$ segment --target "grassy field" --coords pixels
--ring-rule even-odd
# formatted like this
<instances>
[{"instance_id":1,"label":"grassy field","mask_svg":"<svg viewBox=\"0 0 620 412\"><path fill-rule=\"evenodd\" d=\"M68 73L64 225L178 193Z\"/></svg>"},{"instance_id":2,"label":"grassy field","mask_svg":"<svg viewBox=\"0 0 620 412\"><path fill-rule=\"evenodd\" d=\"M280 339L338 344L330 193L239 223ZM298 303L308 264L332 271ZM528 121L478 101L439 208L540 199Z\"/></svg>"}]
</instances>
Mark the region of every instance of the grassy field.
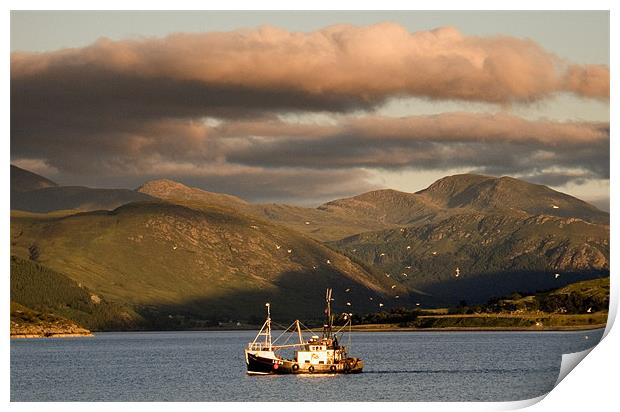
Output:
<instances>
[{"instance_id":1,"label":"grassy field","mask_svg":"<svg viewBox=\"0 0 620 412\"><path fill-rule=\"evenodd\" d=\"M610 277L605 277L583 281L576 282L563 287L530 295L523 296L518 293L513 293L511 297L490 300L486 305L470 308L470 310L479 311L483 309L497 313L514 312L538 312L572 314L584 314L596 312L607 311L609 306L610 284Z\"/></svg>"},{"instance_id":2,"label":"grassy field","mask_svg":"<svg viewBox=\"0 0 620 412\"><path fill-rule=\"evenodd\" d=\"M607 321L607 312L600 312L589 314L579 314L575 315L539 313L503 314L461 315L420 316L417 320L416 327L424 329L466 328L483 329L488 328L495 329L499 328L512 329L552 330L575 329L586 329L603 327Z\"/></svg>"}]
</instances>

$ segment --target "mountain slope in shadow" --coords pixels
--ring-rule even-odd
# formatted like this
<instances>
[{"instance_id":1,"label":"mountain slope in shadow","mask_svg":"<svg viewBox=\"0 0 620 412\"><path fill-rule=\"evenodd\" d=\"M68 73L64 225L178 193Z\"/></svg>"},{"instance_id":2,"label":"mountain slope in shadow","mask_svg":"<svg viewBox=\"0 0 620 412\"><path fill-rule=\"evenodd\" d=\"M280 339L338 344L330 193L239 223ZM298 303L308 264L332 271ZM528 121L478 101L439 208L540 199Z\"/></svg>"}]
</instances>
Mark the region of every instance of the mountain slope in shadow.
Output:
<instances>
[{"instance_id":1,"label":"mountain slope in shadow","mask_svg":"<svg viewBox=\"0 0 620 412\"><path fill-rule=\"evenodd\" d=\"M57 187L58 184L44 177L24 169L18 167L14 165L10 166L11 191L19 192L23 192L45 188L50 187Z\"/></svg>"},{"instance_id":2,"label":"mountain slope in shadow","mask_svg":"<svg viewBox=\"0 0 620 412\"><path fill-rule=\"evenodd\" d=\"M326 286L351 289L351 296L356 297L359 309L371 309L370 297L380 297L388 287L350 259L312 239L279 225L218 208L198 210L165 202L130 203L112 211L89 212L57 217L14 213L11 226L11 254L26 259L36 259L40 264L62 273L110 301L133 307L182 307L187 301L202 301L206 305L198 311L204 314L228 307L227 316L245 317L249 306L260 303L248 300L252 296L267 296L290 303L284 310L306 315L308 308L298 304L320 300ZM229 301L227 296L247 296L241 300Z\"/></svg>"}]
</instances>

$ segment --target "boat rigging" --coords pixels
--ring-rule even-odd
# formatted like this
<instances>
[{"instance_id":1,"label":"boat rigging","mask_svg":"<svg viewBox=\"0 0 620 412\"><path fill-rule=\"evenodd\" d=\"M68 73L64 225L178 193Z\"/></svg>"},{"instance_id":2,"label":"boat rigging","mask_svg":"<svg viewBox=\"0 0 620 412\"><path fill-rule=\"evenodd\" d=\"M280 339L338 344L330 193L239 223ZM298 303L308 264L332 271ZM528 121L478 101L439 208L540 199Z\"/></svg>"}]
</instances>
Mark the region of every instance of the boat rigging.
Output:
<instances>
[{"instance_id":1,"label":"boat rigging","mask_svg":"<svg viewBox=\"0 0 620 412\"><path fill-rule=\"evenodd\" d=\"M350 340L351 314L342 314L346 323L334 332L333 328L334 318L331 307L332 297L332 289L327 289L325 297L326 305L322 336L312 335L309 339L304 340L301 321L296 320L276 339L272 340L272 325L270 303L266 303L267 313L267 318L253 341L248 344L245 350L245 357L248 374L319 374L358 373L362 372L364 363L362 359L348 356L347 348L338 342L338 334L342 336L348 327ZM293 350L293 357L285 358L280 353L285 350ZM283 344L276 344L281 337L288 333L288 337ZM297 342L288 344L291 336L296 336Z\"/></svg>"}]
</instances>

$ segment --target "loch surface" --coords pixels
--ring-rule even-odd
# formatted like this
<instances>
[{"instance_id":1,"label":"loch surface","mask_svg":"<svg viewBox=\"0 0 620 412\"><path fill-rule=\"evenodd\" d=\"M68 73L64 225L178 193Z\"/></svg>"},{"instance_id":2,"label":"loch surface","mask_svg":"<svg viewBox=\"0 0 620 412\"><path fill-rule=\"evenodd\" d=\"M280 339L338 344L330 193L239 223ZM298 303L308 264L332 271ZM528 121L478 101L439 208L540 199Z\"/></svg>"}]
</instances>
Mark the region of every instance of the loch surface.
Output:
<instances>
[{"instance_id":1,"label":"loch surface","mask_svg":"<svg viewBox=\"0 0 620 412\"><path fill-rule=\"evenodd\" d=\"M573 332L409 332L353 333L351 354L366 360L363 374L323 376L315 375L250 376L246 374L243 352L244 346L254 338L255 332L247 331L99 333L90 338L71 338L11 340L11 401L509 401L533 398L551 390L558 377L562 354L582 351L595 345L602 337L602 330Z\"/></svg>"}]
</instances>

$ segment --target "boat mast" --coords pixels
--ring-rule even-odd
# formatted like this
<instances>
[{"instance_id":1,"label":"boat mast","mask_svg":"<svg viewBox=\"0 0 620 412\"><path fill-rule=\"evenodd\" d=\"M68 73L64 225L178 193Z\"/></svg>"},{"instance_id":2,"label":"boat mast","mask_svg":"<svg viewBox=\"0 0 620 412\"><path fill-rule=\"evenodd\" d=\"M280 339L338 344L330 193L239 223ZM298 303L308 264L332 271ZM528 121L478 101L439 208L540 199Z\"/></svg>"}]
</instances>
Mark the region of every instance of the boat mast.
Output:
<instances>
[{"instance_id":1,"label":"boat mast","mask_svg":"<svg viewBox=\"0 0 620 412\"><path fill-rule=\"evenodd\" d=\"M269 351L273 350L272 349L272 341L271 328L270 307L270 303L266 303L265 305L267 308L267 319L265 325L266 325L265 338L265 343L268 348Z\"/></svg>"},{"instance_id":2,"label":"boat mast","mask_svg":"<svg viewBox=\"0 0 620 412\"><path fill-rule=\"evenodd\" d=\"M257 342L261 336L265 336L265 342L263 347L270 351L272 350L272 341L271 328L270 307L270 303L266 303L265 305L267 308L267 318L264 323L260 330L256 336L253 342L249 344L249 348L254 348ZM259 348L258 350L264 350Z\"/></svg>"},{"instance_id":3,"label":"boat mast","mask_svg":"<svg viewBox=\"0 0 620 412\"><path fill-rule=\"evenodd\" d=\"M328 339L331 338L332 332L333 321L331 313L332 290L330 287L326 291L326 307L325 311L326 317L326 321L324 325L323 336Z\"/></svg>"},{"instance_id":4,"label":"boat mast","mask_svg":"<svg viewBox=\"0 0 620 412\"><path fill-rule=\"evenodd\" d=\"M303 337L302 334L299 320L294 321L296 322L297 331L299 339L299 343L300 345L304 345Z\"/></svg>"}]
</instances>

